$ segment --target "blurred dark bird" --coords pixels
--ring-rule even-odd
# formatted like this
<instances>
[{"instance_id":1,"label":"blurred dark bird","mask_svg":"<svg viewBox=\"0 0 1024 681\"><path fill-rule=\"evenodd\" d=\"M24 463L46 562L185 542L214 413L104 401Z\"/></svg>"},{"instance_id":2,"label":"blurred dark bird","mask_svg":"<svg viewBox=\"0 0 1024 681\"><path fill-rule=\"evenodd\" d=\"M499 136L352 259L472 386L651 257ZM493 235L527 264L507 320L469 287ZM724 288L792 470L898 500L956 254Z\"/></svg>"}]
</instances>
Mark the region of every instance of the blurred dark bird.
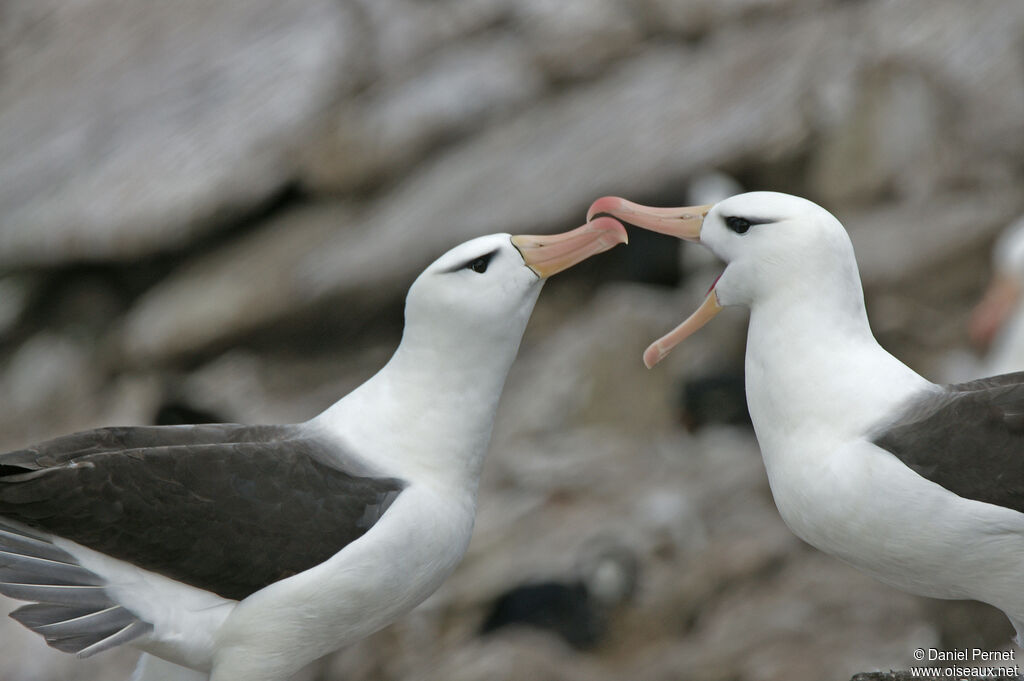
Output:
<instances>
[{"instance_id":1,"label":"blurred dark bird","mask_svg":"<svg viewBox=\"0 0 1024 681\"><path fill-rule=\"evenodd\" d=\"M181 425L218 423L225 421L211 411L196 407L185 401L174 399L168 399L161 403L154 414L153 419L153 425Z\"/></svg>"},{"instance_id":2,"label":"blurred dark bird","mask_svg":"<svg viewBox=\"0 0 1024 681\"><path fill-rule=\"evenodd\" d=\"M0 456L0 594L29 602L10 616L43 636L52 647L84 657L129 642L146 652L133 679L209 679L213 681L281 681L313 660L382 628L422 601L442 583L464 554L472 530L479 476L502 386L545 278L626 240L623 226L610 219L555 236L488 235L460 245L434 262L417 278L407 295L403 339L390 361L372 378L314 419L301 424L256 426L225 424L107 428L70 435Z\"/></svg>"},{"instance_id":3,"label":"blurred dark bird","mask_svg":"<svg viewBox=\"0 0 1024 681\"><path fill-rule=\"evenodd\" d=\"M577 575L569 578L524 583L505 592L494 600L480 630L480 634L487 634L506 627L527 627L547 631L556 635L578 650L588 650L600 645L607 632L610 615L615 608L629 601L635 592L639 574L639 563L634 554L621 546L602 545L586 549L578 561Z\"/></svg>"},{"instance_id":4,"label":"blurred dark bird","mask_svg":"<svg viewBox=\"0 0 1024 681\"><path fill-rule=\"evenodd\" d=\"M746 404L745 385L742 372L721 371L717 373L686 379L683 383L681 390L680 420L689 433L693 433L710 424L749 425L750 419Z\"/></svg>"},{"instance_id":5,"label":"blurred dark bird","mask_svg":"<svg viewBox=\"0 0 1024 681\"><path fill-rule=\"evenodd\" d=\"M698 311L647 349L643 359L649 368L729 304L750 308L745 367L748 405L777 507L789 527L805 541L891 585L927 597L982 600L1004 611L1016 629L1018 644L1024 644L1024 478L1024 372L950 385L936 385L921 377L878 345L869 326L854 249L842 224L824 209L802 198L771 192L753 192L728 198L716 204L681 208L649 208L610 196L595 201L589 214L606 213L633 224L704 244L727 264Z\"/></svg>"}]
</instances>

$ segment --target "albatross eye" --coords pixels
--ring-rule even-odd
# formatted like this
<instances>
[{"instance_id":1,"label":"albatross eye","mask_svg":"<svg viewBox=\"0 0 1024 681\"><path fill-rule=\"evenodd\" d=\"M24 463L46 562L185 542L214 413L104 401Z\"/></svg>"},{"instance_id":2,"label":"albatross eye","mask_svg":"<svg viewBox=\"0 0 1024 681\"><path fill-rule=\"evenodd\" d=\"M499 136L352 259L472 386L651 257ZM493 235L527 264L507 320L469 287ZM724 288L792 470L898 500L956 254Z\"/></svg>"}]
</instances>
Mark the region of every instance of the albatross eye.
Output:
<instances>
[{"instance_id":1,"label":"albatross eye","mask_svg":"<svg viewBox=\"0 0 1024 681\"><path fill-rule=\"evenodd\" d=\"M747 232L752 225L751 221L741 217L736 217L726 217L725 222L728 228L739 234L743 234Z\"/></svg>"},{"instance_id":2,"label":"albatross eye","mask_svg":"<svg viewBox=\"0 0 1024 681\"><path fill-rule=\"evenodd\" d=\"M466 268L478 273L485 273L490 261L493 256L493 253L479 257L467 263Z\"/></svg>"}]
</instances>

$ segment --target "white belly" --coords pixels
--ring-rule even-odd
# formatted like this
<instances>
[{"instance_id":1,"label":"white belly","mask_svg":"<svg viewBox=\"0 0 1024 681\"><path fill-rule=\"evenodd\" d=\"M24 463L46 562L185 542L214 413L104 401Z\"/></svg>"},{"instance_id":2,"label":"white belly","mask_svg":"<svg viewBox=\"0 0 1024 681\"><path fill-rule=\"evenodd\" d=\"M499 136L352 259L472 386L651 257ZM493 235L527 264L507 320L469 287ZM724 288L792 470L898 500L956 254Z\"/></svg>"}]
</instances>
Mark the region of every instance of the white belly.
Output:
<instances>
[{"instance_id":1,"label":"white belly","mask_svg":"<svg viewBox=\"0 0 1024 681\"><path fill-rule=\"evenodd\" d=\"M1024 611L1024 516L1016 511L962 498L919 476L892 455L862 439L830 452L820 452L811 464L809 457L770 457L769 476L777 507L789 527L808 543L892 585L912 593L939 598L969 598L985 601L1004 609L1012 618Z\"/></svg>"},{"instance_id":2,"label":"white belly","mask_svg":"<svg viewBox=\"0 0 1024 681\"><path fill-rule=\"evenodd\" d=\"M308 662L377 631L414 608L440 586L464 555L471 535L475 507L471 494L456 499L415 485L402 493L371 531L318 567L271 585L238 604L217 634L213 679L282 679Z\"/></svg>"},{"instance_id":3,"label":"white belly","mask_svg":"<svg viewBox=\"0 0 1024 681\"><path fill-rule=\"evenodd\" d=\"M132 642L136 647L180 665L213 673L212 680L274 681L285 678L309 662L375 632L411 610L440 586L464 555L471 535L475 508L474 495L443 493L415 484L401 493L385 514L369 532L320 565L270 585L237 603L59 539L54 541L77 557L82 565L107 579L109 594L155 628L152 633Z\"/></svg>"}]
</instances>

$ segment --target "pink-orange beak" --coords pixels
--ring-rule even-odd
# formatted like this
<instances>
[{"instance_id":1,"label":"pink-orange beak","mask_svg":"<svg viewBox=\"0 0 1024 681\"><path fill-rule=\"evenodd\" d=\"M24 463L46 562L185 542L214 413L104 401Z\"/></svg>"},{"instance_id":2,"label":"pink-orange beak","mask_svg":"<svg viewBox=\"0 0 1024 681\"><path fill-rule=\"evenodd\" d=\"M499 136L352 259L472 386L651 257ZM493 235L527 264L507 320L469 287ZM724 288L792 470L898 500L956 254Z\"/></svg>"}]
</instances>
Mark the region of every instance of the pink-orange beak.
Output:
<instances>
[{"instance_id":1,"label":"pink-orange beak","mask_svg":"<svg viewBox=\"0 0 1024 681\"><path fill-rule=\"evenodd\" d=\"M628 243L627 233L622 225L615 219L608 217L601 217L566 233L551 235L514 235L511 240L522 256L526 265L530 267L539 277L546 278L571 267L594 255L608 250L619 244Z\"/></svg>"},{"instance_id":2,"label":"pink-orange beak","mask_svg":"<svg viewBox=\"0 0 1024 681\"><path fill-rule=\"evenodd\" d=\"M704 301L694 313L677 327L651 344L644 352L643 359L645 366L649 369L662 360L672 349L705 325L724 308L718 302L717 294L713 285Z\"/></svg>"},{"instance_id":3,"label":"pink-orange beak","mask_svg":"<svg viewBox=\"0 0 1024 681\"><path fill-rule=\"evenodd\" d=\"M978 347L982 349L990 345L996 335L1003 326L1010 315L1016 307L1021 294L1021 286L1015 278L1005 273L997 274L990 284L982 299L975 307L971 315L968 328L971 341Z\"/></svg>"},{"instance_id":4,"label":"pink-orange beak","mask_svg":"<svg viewBox=\"0 0 1024 681\"><path fill-rule=\"evenodd\" d=\"M672 208L659 208L640 205L618 197L607 196L598 199L591 204L587 214L588 221L595 216L604 214L613 216L624 222L646 229L694 242L699 242L701 228L704 218L713 205Z\"/></svg>"},{"instance_id":5,"label":"pink-orange beak","mask_svg":"<svg viewBox=\"0 0 1024 681\"><path fill-rule=\"evenodd\" d=\"M605 196L593 202L588 211L588 220L598 215L611 215L625 222L653 231L694 242L699 242L704 219L713 205L702 205L689 207L663 208L643 206L618 197ZM687 319L673 330L650 345L642 355L646 367L651 368L669 354L672 349L705 325L722 309L713 284L701 306Z\"/></svg>"}]
</instances>

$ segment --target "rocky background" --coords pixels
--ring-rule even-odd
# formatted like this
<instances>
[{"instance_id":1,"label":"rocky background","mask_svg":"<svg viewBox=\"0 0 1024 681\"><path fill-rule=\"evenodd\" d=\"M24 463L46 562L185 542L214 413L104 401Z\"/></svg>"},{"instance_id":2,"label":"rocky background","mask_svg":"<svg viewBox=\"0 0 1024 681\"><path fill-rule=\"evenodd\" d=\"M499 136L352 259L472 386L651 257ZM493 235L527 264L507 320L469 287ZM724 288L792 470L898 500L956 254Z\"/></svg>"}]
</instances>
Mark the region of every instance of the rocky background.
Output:
<instances>
[{"instance_id":1,"label":"rocky background","mask_svg":"<svg viewBox=\"0 0 1024 681\"><path fill-rule=\"evenodd\" d=\"M965 319L987 280L992 240L1024 207L1024 3L1012 0L187 0L170 3L103 0L2 0L0 18L0 446L10 448L71 431L104 425L197 421L287 422L308 419L373 373L400 339L403 293L420 269L453 244L481 233L562 231L580 224L591 200L608 192L663 206L711 199L735 186L798 193L826 205L847 224L857 249L879 341L924 374L941 380L951 357L968 354ZM784 527L774 509L757 448L734 391L742 353L744 317L724 315L651 372L639 360L645 346L693 310L718 270L670 240L633 232L631 243L548 283L507 385L481 490L478 526L467 559L442 590L404 621L302 673L302 681L613 681L844 681L856 672L908 668L915 648L1007 647L1012 631L1001 615L985 605L919 600L883 586L802 544ZM6 619L0 626L0 681L126 680L135 654L122 649L83 662L47 649L39 638ZM510 626L480 634L503 592L533 584L530 609L550 610L547 628ZM580 581L588 556L605 551L620 557L611 592Z\"/></svg>"}]
</instances>

